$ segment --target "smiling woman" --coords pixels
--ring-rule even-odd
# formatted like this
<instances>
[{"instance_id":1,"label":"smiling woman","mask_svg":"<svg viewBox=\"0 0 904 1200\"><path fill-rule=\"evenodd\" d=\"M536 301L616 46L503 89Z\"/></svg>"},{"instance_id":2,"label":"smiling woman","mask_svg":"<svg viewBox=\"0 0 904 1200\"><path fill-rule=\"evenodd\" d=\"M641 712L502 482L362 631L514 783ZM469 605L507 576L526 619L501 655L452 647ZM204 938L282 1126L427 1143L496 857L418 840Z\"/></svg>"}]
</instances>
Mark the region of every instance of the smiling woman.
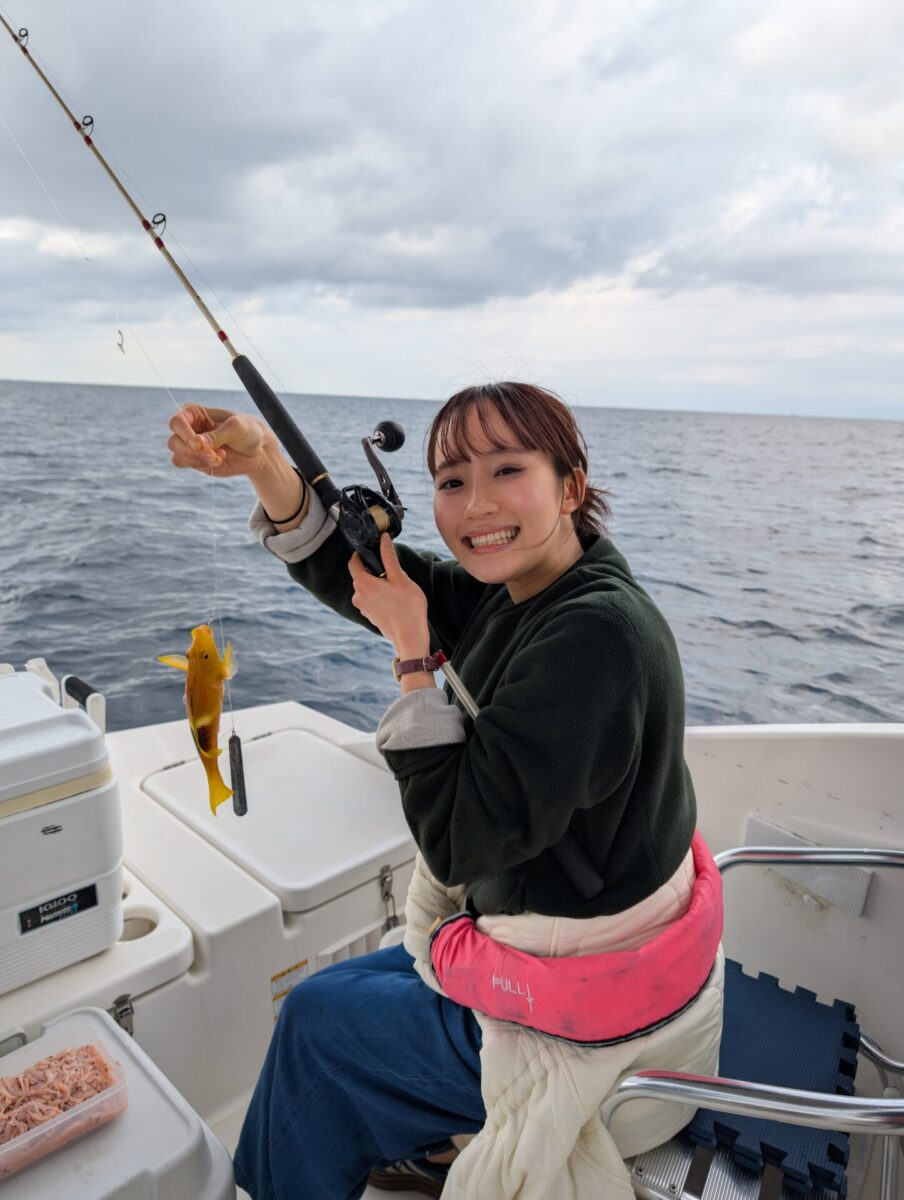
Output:
<instances>
[{"instance_id":1,"label":"smiling woman","mask_svg":"<svg viewBox=\"0 0 904 1200\"><path fill-rule=\"evenodd\" d=\"M582 542L602 533L609 511L604 492L588 483L586 446L570 410L550 393L531 385L509 382L464 389L449 400L434 420L428 436L427 463L436 488L434 512L438 530L447 546L475 577L487 583L505 583L514 602L527 599L557 578L583 554ZM474 559L501 556L499 563L478 563Z\"/></svg>"},{"instance_id":2,"label":"smiling woman","mask_svg":"<svg viewBox=\"0 0 904 1200\"><path fill-rule=\"evenodd\" d=\"M694 854L695 798L683 757L684 691L677 649L666 622L605 533L606 494L591 485L584 441L569 409L549 391L515 382L459 391L436 415L427 445L437 527L453 557L448 560L382 539L383 578L370 575L335 530L318 497L288 464L273 436L255 417L190 406L171 421L175 465L248 476L261 501L250 518L253 532L297 582L338 613L390 639L401 693L380 722L376 742L398 783L404 813L420 852L408 901L405 944L320 971L286 997L236 1154L236 1179L256 1199L302 1194L359 1197L367 1181L395 1189L424 1175L407 1160L446 1148L453 1134L479 1134L448 1172L444 1196L631 1195L621 1145L599 1123L599 1101L643 1050L661 1069L714 1070L722 1008L718 913L709 912L716 937L690 991L680 973L662 969L666 1018L648 1026L645 1003L618 1007L623 988L570 991L564 963L561 1039L573 1041L576 1013L590 1002L618 1015L619 1037L572 1048L593 1061L592 1084L578 1086L583 1115L568 1137L542 1147L528 1132L528 1100L511 1104L515 1055L486 1007L439 986L432 956L436 918L476 921L477 941L459 938L451 976L444 942L442 977L466 981L476 968L463 946L507 946L546 959L644 947L701 902ZM684 1113L635 1117L626 1136L632 1153L660 1142L682 1125ZM479 706L473 718L433 677L442 649ZM563 1082L549 1059L542 1093L560 1113ZM594 1142L593 1156L575 1152L584 1125ZM535 1055L537 1034L527 1027L525 1055ZM427 617L441 644L431 644Z\"/></svg>"}]
</instances>

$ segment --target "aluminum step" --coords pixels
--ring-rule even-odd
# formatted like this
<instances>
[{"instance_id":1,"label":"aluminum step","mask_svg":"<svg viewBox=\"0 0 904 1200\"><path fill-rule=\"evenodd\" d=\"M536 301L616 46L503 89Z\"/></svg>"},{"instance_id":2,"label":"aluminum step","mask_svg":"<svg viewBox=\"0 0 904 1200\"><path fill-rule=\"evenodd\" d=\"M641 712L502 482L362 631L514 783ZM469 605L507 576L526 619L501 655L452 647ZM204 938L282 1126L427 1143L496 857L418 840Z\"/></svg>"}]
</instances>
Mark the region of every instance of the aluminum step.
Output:
<instances>
[{"instance_id":1,"label":"aluminum step","mask_svg":"<svg viewBox=\"0 0 904 1200\"><path fill-rule=\"evenodd\" d=\"M734 1162L728 1149L720 1145L714 1153L701 1147L694 1147L687 1137L680 1136L636 1158L632 1165L631 1181L637 1196L643 1200L802 1200L802 1193L783 1186L780 1172L768 1165L761 1175L746 1169ZM838 1191L815 1188L809 1194L810 1200L840 1200Z\"/></svg>"}]
</instances>

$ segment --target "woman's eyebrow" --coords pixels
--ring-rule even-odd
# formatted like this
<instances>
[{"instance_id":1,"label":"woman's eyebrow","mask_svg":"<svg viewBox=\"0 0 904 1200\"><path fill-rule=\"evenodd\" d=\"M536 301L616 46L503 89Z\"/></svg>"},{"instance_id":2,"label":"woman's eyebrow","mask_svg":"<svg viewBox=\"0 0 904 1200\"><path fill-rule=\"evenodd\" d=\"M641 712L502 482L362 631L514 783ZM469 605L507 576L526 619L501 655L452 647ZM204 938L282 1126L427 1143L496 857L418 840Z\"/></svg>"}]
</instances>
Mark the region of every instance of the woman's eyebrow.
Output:
<instances>
[{"instance_id":1,"label":"woman's eyebrow","mask_svg":"<svg viewBox=\"0 0 904 1200\"><path fill-rule=\"evenodd\" d=\"M513 445L509 446L495 446L487 451L473 451L475 456L483 458L518 453L525 454L531 452L522 446ZM450 469L470 460L469 458L463 456L443 461L436 466L437 473L445 469Z\"/></svg>"},{"instance_id":2,"label":"woman's eyebrow","mask_svg":"<svg viewBox=\"0 0 904 1200\"><path fill-rule=\"evenodd\" d=\"M438 464L435 471L438 473L444 470L453 468L462 462L467 460L461 457L453 458L454 459L445 460Z\"/></svg>"}]
</instances>

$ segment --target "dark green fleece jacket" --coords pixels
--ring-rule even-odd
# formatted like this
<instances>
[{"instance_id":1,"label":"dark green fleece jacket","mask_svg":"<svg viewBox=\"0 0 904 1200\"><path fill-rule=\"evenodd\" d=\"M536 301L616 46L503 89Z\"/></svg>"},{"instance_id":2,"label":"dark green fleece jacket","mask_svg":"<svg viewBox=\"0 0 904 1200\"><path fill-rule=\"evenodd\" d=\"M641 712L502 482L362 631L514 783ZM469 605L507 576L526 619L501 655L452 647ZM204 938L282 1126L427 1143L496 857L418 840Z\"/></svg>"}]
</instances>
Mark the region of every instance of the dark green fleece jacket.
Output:
<instances>
[{"instance_id":1,"label":"dark green fleece jacket","mask_svg":"<svg viewBox=\"0 0 904 1200\"><path fill-rule=\"evenodd\" d=\"M505 587L480 584L455 561L397 546L401 566L428 596L430 620L444 649L480 708L476 720L467 717L446 684L446 699L428 689L401 698L389 709L428 714L421 736L384 737L383 753L399 784L406 820L432 874L445 885L467 884L470 908L477 913L535 913L582 918L622 911L649 896L674 874L689 848L696 821L694 791L684 759L684 689L678 653L668 625L611 541L599 536L558 580L530 600L514 604ZM287 564L291 576L332 609L372 629L352 605L346 543L323 526L306 558ZM430 712L456 705L431 734ZM258 527L261 542L285 542L291 534L270 537Z\"/></svg>"}]
</instances>

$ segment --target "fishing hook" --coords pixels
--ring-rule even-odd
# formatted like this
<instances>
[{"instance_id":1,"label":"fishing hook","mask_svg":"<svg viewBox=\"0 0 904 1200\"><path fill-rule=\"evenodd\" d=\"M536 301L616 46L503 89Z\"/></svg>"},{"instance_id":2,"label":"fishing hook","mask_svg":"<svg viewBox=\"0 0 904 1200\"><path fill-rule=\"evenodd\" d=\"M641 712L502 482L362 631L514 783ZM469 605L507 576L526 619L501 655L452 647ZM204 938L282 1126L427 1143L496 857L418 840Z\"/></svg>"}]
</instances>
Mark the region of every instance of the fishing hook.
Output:
<instances>
[{"instance_id":1,"label":"fishing hook","mask_svg":"<svg viewBox=\"0 0 904 1200\"><path fill-rule=\"evenodd\" d=\"M124 343L124 339L123 334L121 330L117 330L118 338L117 346L123 354L125 354Z\"/></svg>"},{"instance_id":2,"label":"fishing hook","mask_svg":"<svg viewBox=\"0 0 904 1200\"><path fill-rule=\"evenodd\" d=\"M17 40L23 48L28 44L29 32L27 28L23 27L18 30Z\"/></svg>"},{"instance_id":3,"label":"fishing hook","mask_svg":"<svg viewBox=\"0 0 904 1200\"><path fill-rule=\"evenodd\" d=\"M167 218L165 214L161 212L157 212L151 219L151 224L157 236L161 238L165 231Z\"/></svg>"}]
</instances>

